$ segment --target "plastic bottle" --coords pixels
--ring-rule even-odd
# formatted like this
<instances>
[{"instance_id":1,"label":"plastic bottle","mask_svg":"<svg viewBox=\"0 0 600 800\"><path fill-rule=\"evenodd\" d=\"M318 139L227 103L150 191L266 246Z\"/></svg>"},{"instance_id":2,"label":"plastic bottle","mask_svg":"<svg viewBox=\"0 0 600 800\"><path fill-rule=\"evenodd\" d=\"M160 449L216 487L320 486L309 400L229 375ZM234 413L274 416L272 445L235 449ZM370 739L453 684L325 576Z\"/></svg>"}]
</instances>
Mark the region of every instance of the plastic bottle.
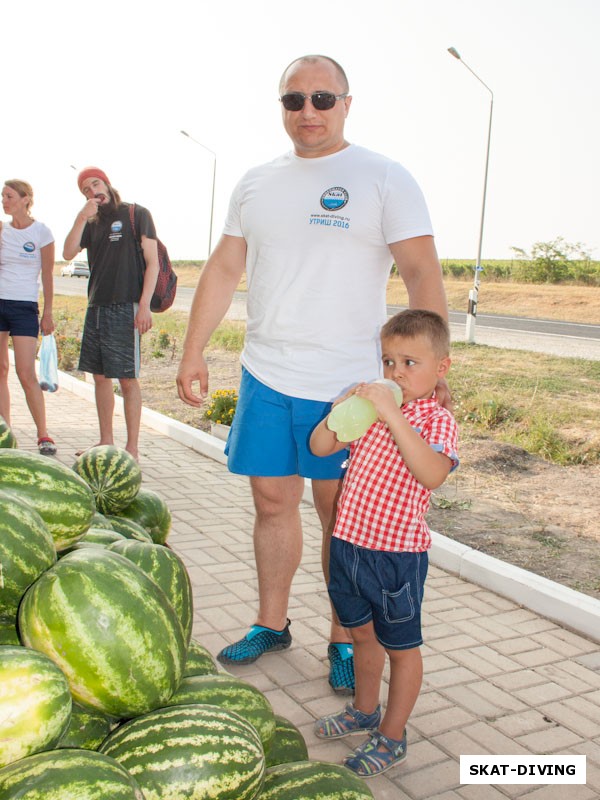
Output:
<instances>
[{"instance_id":1,"label":"plastic bottle","mask_svg":"<svg viewBox=\"0 0 600 800\"><path fill-rule=\"evenodd\" d=\"M361 437L377 419L377 413L373 403L365 398L356 395L352 395L341 403L336 405L330 413L327 422L327 427L336 433L339 442L349 442ZM402 406L402 390L394 381L387 379L379 379L374 383L385 383L393 392L397 405Z\"/></svg>"}]
</instances>

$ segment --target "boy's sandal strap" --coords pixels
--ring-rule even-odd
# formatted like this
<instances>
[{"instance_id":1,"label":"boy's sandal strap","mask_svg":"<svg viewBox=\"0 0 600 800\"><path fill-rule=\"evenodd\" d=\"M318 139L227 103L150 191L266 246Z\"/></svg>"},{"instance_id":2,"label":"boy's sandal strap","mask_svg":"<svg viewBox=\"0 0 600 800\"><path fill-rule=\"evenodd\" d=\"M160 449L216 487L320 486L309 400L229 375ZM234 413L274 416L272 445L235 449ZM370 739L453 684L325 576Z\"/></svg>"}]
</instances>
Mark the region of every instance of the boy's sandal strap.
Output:
<instances>
[{"instance_id":1,"label":"boy's sandal strap","mask_svg":"<svg viewBox=\"0 0 600 800\"><path fill-rule=\"evenodd\" d=\"M341 712L322 718L315 723L315 735L320 738L334 739L341 738L350 734L369 732L377 728L381 720L381 706L377 707L373 713L366 714L356 709L352 703L348 703Z\"/></svg>"},{"instance_id":2,"label":"boy's sandal strap","mask_svg":"<svg viewBox=\"0 0 600 800\"><path fill-rule=\"evenodd\" d=\"M365 778L377 776L405 760L407 756L406 731L402 740L394 740L387 737L376 730L367 742L356 748L353 753L344 760L344 765L361 777Z\"/></svg>"}]
</instances>

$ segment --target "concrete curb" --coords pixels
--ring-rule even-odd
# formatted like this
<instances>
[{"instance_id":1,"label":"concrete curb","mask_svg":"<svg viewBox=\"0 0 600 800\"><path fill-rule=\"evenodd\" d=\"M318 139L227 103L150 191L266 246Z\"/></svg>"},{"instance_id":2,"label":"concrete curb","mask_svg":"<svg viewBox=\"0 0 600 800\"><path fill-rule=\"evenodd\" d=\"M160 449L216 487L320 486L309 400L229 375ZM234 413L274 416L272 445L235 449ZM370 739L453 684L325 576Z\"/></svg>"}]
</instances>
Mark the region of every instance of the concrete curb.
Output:
<instances>
[{"instance_id":1,"label":"concrete curb","mask_svg":"<svg viewBox=\"0 0 600 800\"><path fill-rule=\"evenodd\" d=\"M589 596L475 550L436 532L432 532L433 543L430 553L431 563L459 577L489 590L595 641L600 642L600 601ZM154 430L224 465L227 461L224 451L225 443L206 433L147 408L142 408L142 422ZM59 372L59 386L94 403L94 386L65 373ZM311 483L307 479L303 496L304 502L313 503ZM123 414L122 398L115 396L115 409L117 413Z\"/></svg>"}]
</instances>

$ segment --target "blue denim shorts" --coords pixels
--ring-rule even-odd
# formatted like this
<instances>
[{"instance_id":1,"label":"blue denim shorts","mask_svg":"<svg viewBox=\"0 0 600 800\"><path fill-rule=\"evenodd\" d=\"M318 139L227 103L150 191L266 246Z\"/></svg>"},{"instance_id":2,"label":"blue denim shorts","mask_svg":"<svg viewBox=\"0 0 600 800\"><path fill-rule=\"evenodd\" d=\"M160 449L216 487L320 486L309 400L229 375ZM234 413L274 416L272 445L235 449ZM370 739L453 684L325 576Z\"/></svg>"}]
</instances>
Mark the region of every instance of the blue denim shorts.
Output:
<instances>
[{"instance_id":1,"label":"blue denim shorts","mask_svg":"<svg viewBox=\"0 0 600 800\"><path fill-rule=\"evenodd\" d=\"M0 300L0 332L9 332L11 336L24 336L37 338L39 334L39 310L38 303L34 301Z\"/></svg>"},{"instance_id":2,"label":"blue denim shorts","mask_svg":"<svg viewBox=\"0 0 600 800\"><path fill-rule=\"evenodd\" d=\"M250 374L243 368L238 402L225 451L228 456L228 467L231 472L242 475L268 477L297 475L313 479L338 479L343 475L342 463L347 459L347 450L325 457L318 457L312 454L309 447L310 435L318 423L329 413L332 403L302 399L282 394L266 386Z\"/></svg>"},{"instance_id":3,"label":"blue denim shorts","mask_svg":"<svg viewBox=\"0 0 600 800\"><path fill-rule=\"evenodd\" d=\"M331 543L329 593L341 624L348 628L358 627L372 620L377 639L385 648L399 650L415 648L422 644L421 623L421 607L428 564L427 551L418 553L378 551L359 547L333 536Z\"/></svg>"}]
</instances>

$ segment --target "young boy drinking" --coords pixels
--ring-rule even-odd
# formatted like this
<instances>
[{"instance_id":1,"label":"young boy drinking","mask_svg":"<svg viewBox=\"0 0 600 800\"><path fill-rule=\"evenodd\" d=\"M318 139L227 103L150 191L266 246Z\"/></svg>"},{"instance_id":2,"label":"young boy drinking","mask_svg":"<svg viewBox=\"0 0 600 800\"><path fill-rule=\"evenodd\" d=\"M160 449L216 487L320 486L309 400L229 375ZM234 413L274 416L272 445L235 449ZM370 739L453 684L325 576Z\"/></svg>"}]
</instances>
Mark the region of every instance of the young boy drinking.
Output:
<instances>
[{"instance_id":1,"label":"young boy drinking","mask_svg":"<svg viewBox=\"0 0 600 800\"><path fill-rule=\"evenodd\" d=\"M450 367L448 325L438 314L423 310L406 310L389 319L381 330L383 376L394 381L403 391L402 405L399 409L391 389L383 383L359 384L344 397L354 394L372 401L379 417L359 439L350 443L350 458L338 505L337 518L331 543L329 593L342 625L350 629L354 647L356 686L355 700L338 713L316 721L315 734L322 738L338 738L357 733L369 734L368 739L347 756L343 764L365 779L380 774L406 759L407 747L405 726L419 694L422 680L421 635L421 606L431 538L425 519L432 490L440 486L457 463L457 426L451 413L439 405L434 391L438 380L445 377ZM327 428L327 417L315 428L310 441L312 451L321 457L349 447ZM386 710L382 717L379 695L386 653L390 660L390 679Z\"/></svg>"}]
</instances>

